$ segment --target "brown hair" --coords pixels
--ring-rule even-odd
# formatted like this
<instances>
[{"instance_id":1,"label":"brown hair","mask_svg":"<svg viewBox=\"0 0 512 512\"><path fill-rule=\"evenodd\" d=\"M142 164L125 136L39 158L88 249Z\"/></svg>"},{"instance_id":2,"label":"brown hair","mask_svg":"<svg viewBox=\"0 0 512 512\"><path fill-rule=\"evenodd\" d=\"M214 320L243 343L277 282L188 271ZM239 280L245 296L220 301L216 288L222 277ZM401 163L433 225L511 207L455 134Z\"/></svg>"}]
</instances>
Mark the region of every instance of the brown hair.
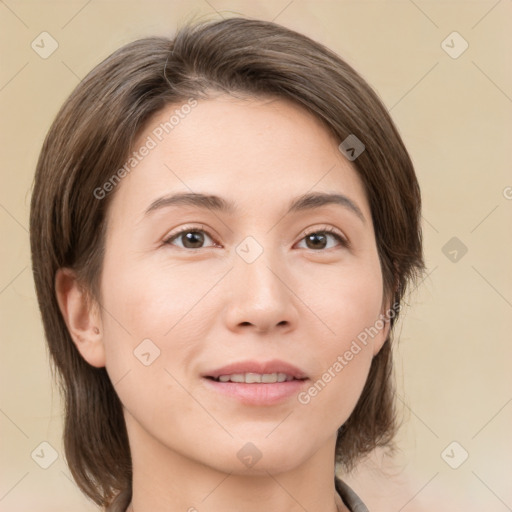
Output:
<instances>
[{"instance_id":1,"label":"brown hair","mask_svg":"<svg viewBox=\"0 0 512 512\"><path fill-rule=\"evenodd\" d=\"M57 270L62 267L73 268L91 299L102 301L99 287L106 229L105 214L114 191L99 201L92 192L103 185L126 160L135 140L152 116L165 106L195 98L207 98L211 91L288 98L314 114L340 142L354 134L366 148L352 163L364 184L370 206L386 296L394 299L391 327L397 319L406 286L424 270L420 222L421 196L413 165L399 134L378 96L355 70L332 51L305 36L271 22L236 17L220 21L185 25L173 39L149 37L124 45L94 68L79 84L61 108L46 137L37 165L30 214L30 237L35 285L51 359L58 375L65 403L64 446L69 467L80 489L98 505L109 506L120 492L115 507L120 510L130 502L132 479L131 457L121 404L105 369L92 367L81 356L72 341L57 302L54 284ZM378 446L391 446L397 425L393 398L391 335L374 358L364 390L349 420L339 429L336 447L336 461L349 471L361 457Z\"/></svg>"}]
</instances>

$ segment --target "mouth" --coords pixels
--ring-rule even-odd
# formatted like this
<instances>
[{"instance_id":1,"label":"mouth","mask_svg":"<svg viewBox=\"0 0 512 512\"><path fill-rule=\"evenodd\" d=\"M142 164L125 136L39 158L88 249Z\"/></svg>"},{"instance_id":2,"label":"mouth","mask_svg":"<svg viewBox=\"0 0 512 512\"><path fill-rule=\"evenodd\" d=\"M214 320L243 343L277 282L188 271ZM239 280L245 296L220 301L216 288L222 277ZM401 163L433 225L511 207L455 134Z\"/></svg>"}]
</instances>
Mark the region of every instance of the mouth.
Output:
<instances>
[{"instance_id":1,"label":"mouth","mask_svg":"<svg viewBox=\"0 0 512 512\"><path fill-rule=\"evenodd\" d=\"M208 389L227 397L235 399L245 405L270 405L282 402L296 394L304 387L306 382L310 380L306 374L298 368L282 361L261 362L249 361L231 364L205 373L201 375Z\"/></svg>"},{"instance_id":2,"label":"mouth","mask_svg":"<svg viewBox=\"0 0 512 512\"><path fill-rule=\"evenodd\" d=\"M287 382L295 380L306 380L306 378L296 378L292 375L284 373L271 373L263 374L248 372L249 373L244 373L220 375L220 377L206 376L206 378L219 382L229 382L250 384L257 383L271 384L278 383Z\"/></svg>"}]
</instances>

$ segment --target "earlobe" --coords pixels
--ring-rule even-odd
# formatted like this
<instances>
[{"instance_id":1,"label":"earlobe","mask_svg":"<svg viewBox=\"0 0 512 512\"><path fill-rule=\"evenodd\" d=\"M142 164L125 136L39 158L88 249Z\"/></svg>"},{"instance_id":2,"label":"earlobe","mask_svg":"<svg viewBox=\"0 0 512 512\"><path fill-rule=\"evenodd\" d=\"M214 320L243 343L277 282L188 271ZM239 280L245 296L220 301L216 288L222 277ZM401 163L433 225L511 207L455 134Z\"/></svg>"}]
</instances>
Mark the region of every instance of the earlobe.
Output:
<instances>
[{"instance_id":1,"label":"earlobe","mask_svg":"<svg viewBox=\"0 0 512 512\"><path fill-rule=\"evenodd\" d=\"M390 316L392 315L392 308L391 299L387 300L386 297L383 301L382 310L376 323L378 322L379 334L375 339L373 345L373 356L376 356L388 338L389 334L390 334L391 324Z\"/></svg>"},{"instance_id":2,"label":"earlobe","mask_svg":"<svg viewBox=\"0 0 512 512\"><path fill-rule=\"evenodd\" d=\"M383 324L378 335L374 338L373 347L373 356L375 357L381 349L384 344L388 338L389 333L390 329L390 321L386 318L384 314L380 315L378 321L377 319L378 324Z\"/></svg>"},{"instance_id":3,"label":"earlobe","mask_svg":"<svg viewBox=\"0 0 512 512\"><path fill-rule=\"evenodd\" d=\"M381 331L374 341L373 348L373 356L376 356L388 338L390 330L390 323L389 319L384 313L379 316L379 321L378 319L379 324L383 323Z\"/></svg>"},{"instance_id":4,"label":"earlobe","mask_svg":"<svg viewBox=\"0 0 512 512\"><path fill-rule=\"evenodd\" d=\"M76 274L69 268L59 268L56 274L55 281L55 290L59 307L71 337L73 341L83 358L91 365L99 368L105 366L105 353L103 341L101 318L99 311L95 304L90 304L85 291L78 281Z\"/></svg>"}]
</instances>

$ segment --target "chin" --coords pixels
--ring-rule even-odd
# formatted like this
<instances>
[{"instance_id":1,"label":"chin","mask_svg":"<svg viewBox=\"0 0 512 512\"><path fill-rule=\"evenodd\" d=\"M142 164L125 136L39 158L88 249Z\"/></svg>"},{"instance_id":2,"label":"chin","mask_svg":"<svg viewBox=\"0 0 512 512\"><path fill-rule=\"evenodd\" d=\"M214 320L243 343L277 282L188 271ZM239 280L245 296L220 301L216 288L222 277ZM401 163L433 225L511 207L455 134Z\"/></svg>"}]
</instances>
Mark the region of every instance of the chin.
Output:
<instances>
[{"instance_id":1,"label":"chin","mask_svg":"<svg viewBox=\"0 0 512 512\"><path fill-rule=\"evenodd\" d=\"M240 475L255 475L268 476L268 473L276 474L288 471L298 466L308 458L308 453L296 449L302 444L295 442L284 443L276 438L275 442L265 438L266 433L258 438L254 437L242 441L238 438L223 449L208 464L222 472Z\"/></svg>"}]
</instances>

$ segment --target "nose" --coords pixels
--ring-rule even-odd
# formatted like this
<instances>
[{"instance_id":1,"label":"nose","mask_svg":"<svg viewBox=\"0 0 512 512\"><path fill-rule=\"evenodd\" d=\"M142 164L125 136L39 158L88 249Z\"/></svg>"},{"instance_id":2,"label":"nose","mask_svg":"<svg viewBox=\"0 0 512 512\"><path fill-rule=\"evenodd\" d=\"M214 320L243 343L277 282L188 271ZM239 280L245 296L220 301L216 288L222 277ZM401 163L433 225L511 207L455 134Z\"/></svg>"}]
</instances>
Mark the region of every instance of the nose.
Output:
<instances>
[{"instance_id":1,"label":"nose","mask_svg":"<svg viewBox=\"0 0 512 512\"><path fill-rule=\"evenodd\" d=\"M230 273L230 280L225 289L225 320L229 329L236 332L249 331L261 333L275 331L283 334L296 328L299 316L297 308L298 300L293 291L293 285L290 273L285 270L278 260L268 257L265 250L255 261L249 263L239 256L235 256L234 268Z\"/></svg>"}]
</instances>

